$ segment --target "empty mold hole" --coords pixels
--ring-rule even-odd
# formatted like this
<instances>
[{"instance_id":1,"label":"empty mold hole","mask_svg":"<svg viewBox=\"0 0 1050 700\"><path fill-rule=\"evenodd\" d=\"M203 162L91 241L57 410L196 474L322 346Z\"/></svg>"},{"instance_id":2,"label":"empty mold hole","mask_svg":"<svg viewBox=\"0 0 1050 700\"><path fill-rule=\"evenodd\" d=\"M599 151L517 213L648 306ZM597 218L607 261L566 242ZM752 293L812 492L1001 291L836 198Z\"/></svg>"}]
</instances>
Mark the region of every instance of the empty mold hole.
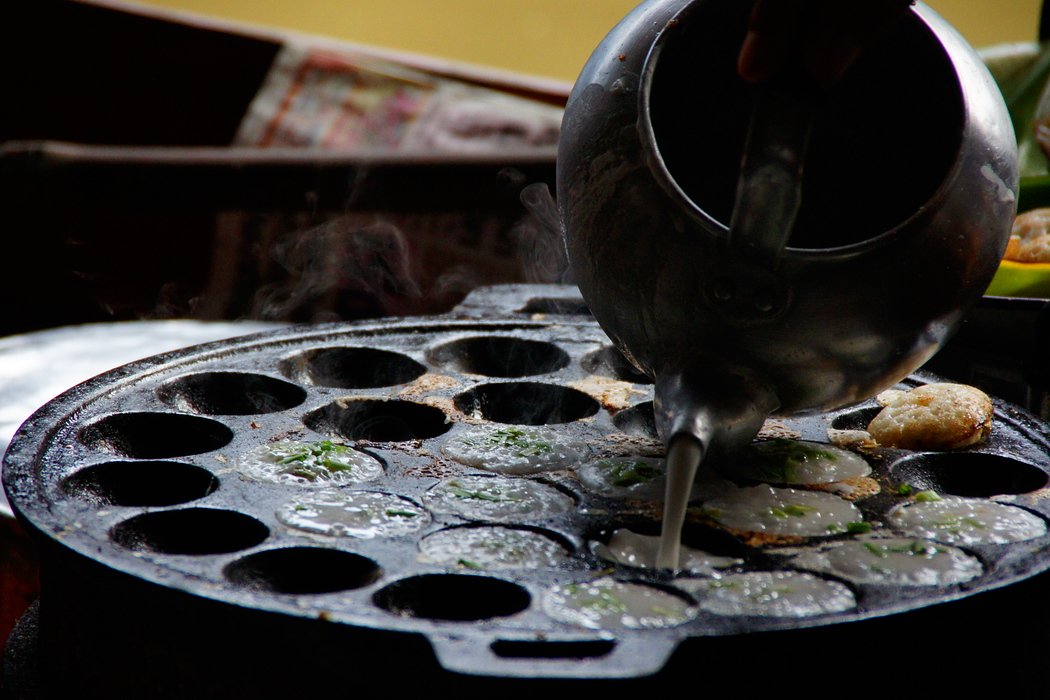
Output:
<instances>
[{"instance_id":1,"label":"empty mold hole","mask_svg":"<svg viewBox=\"0 0 1050 700\"><path fill-rule=\"evenodd\" d=\"M300 387L276 378L255 374L231 372L211 372L184 376L171 381L158 389L158 396L165 403L181 410L210 415L247 415L278 412L300 405L306 399L306 391Z\"/></svg>"},{"instance_id":2,"label":"empty mold hole","mask_svg":"<svg viewBox=\"0 0 1050 700\"><path fill-rule=\"evenodd\" d=\"M151 512L139 515L117 524L111 531L111 538L120 545L133 550L180 555L204 555L230 553L250 548L264 541L269 535L269 530L262 523L247 515L234 511L199 508Z\"/></svg>"},{"instance_id":3,"label":"empty mold hole","mask_svg":"<svg viewBox=\"0 0 1050 700\"><path fill-rule=\"evenodd\" d=\"M379 442L396 442L431 438L447 432L451 426L442 410L431 406L406 401L374 399L340 399L304 416L304 424L318 432L332 434L351 440L365 440Z\"/></svg>"},{"instance_id":4,"label":"empty mold hole","mask_svg":"<svg viewBox=\"0 0 1050 700\"><path fill-rule=\"evenodd\" d=\"M649 401L641 403L617 413L613 418L613 423L618 429L631 436L644 438L659 439L656 427L653 402Z\"/></svg>"},{"instance_id":5,"label":"empty mold hole","mask_svg":"<svg viewBox=\"0 0 1050 700\"><path fill-rule=\"evenodd\" d=\"M565 315L592 317L590 309L582 299L572 298L539 297L530 299L518 311L519 313Z\"/></svg>"},{"instance_id":6,"label":"empty mold hole","mask_svg":"<svg viewBox=\"0 0 1050 700\"><path fill-rule=\"evenodd\" d=\"M361 588L377 581L382 570L374 560L352 553L315 547L295 547L255 553L242 558L228 565L224 570L225 577L236 585L253 590L285 594L321 594Z\"/></svg>"},{"instance_id":7,"label":"empty mold hole","mask_svg":"<svg viewBox=\"0 0 1050 700\"><path fill-rule=\"evenodd\" d=\"M511 582L481 576L450 574L432 574L411 577L389 585L376 593L373 600L378 607L397 615L425 619L455 621L475 621L512 615L528 608L532 598L524 588Z\"/></svg>"},{"instance_id":8,"label":"empty mold hole","mask_svg":"<svg viewBox=\"0 0 1050 700\"><path fill-rule=\"evenodd\" d=\"M839 430L867 430L868 425L882 409L881 405L857 409L836 416L832 421L831 428Z\"/></svg>"},{"instance_id":9,"label":"empty mold hole","mask_svg":"<svg viewBox=\"0 0 1050 700\"><path fill-rule=\"evenodd\" d=\"M469 391L457 395L454 400L455 406L467 415L500 423L524 425L538 425L567 423L596 414L600 407L596 400L583 392L563 386L528 382L516 382L480 385Z\"/></svg>"},{"instance_id":10,"label":"empty mold hole","mask_svg":"<svg viewBox=\"0 0 1050 700\"><path fill-rule=\"evenodd\" d=\"M167 506L185 503L205 497L217 489L220 481L206 469L192 465L175 462L151 461L134 462L108 462L90 466L79 471L63 481L63 489L73 496L101 505L132 506Z\"/></svg>"},{"instance_id":11,"label":"empty mold hole","mask_svg":"<svg viewBox=\"0 0 1050 700\"><path fill-rule=\"evenodd\" d=\"M925 453L906 458L891 466L891 475L895 482L908 485L914 490L932 490L938 493L967 497L988 497L996 495L1019 494L1028 493L1045 487L1048 482L1047 474L1040 468L1005 456L972 452L954 453Z\"/></svg>"},{"instance_id":12,"label":"empty mold hole","mask_svg":"<svg viewBox=\"0 0 1050 700\"><path fill-rule=\"evenodd\" d=\"M582 367L589 373L639 384L652 384L653 380L633 366L615 346L606 346L598 350L588 354L581 361Z\"/></svg>"},{"instance_id":13,"label":"empty mold hole","mask_svg":"<svg viewBox=\"0 0 1050 700\"><path fill-rule=\"evenodd\" d=\"M170 458L204 453L223 447L232 441L233 433L230 428L217 421L197 416L171 413L134 412L110 415L84 427L79 434L80 441L89 447L99 451L133 458L148 459Z\"/></svg>"},{"instance_id":14,"label":"empty mold hole","mask_svg":"<svg viewBox=\"0 0 1050 700\"><path fill-rule=\"evenodd\" d=\"M545 640L496 640L489 646L494 654L500 658L517 659L575 659L598 658L606 656L616 648L616 642L611 640L553 641Z\"/></svg>"},{"instance_id":15,"label":"empty mold hole","mask_svg":"<svg viewBox=\"0 0 1050 700\"><path fill-rule=\"evenodd\" d=\"M295 381L305 384L338 388L374 388L392 386L411 382L426 372L426 367L407 356L394 352L371 348L349 347L335 347L310 350L281 361L279 368L284 375Z\"/></svg>"},{"instance_id":16,"label":"empty mold hole","mask_svg":"<svg viewBox=\"0 0 1050 700\"><path fill-rule=\"evenodd\" d=\"M440 346L431 351L430 356L432 362L447 368L466 373L495 377L518 377L555 372L567 366L571 360L565 351L551 343L510 337L490 336L459 339Z\"/></svg>"}]
</instances>

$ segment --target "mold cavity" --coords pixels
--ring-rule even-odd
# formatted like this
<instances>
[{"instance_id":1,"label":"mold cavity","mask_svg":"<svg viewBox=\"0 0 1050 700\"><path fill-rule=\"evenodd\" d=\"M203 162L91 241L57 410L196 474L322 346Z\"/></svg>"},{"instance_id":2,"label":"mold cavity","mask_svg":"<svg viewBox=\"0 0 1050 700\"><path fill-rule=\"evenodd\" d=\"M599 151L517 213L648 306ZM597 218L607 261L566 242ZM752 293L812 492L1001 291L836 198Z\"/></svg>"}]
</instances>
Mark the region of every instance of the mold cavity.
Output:
<instances>
[{"instance_id":1,"label":"mold cavity","mask_svg":"<svg viewBox=\"0 0 1050 700\"><path fill-rule=\"evenodd\" d=\"M469 391L457 395L454 400L455 406L466 414L500 423L524 425L544 425L570 422L596 414L600 406L596 400L583 392L566 387L540 383L519 382L480 385Z\"/></svg>"},{"instance_id":2,"label":"mold cavity","mask_svg":"<svg viewBox=\"0 0 1050 700\"><path fill-rule=\"evenodd\" d=\"M656 428L653 402L648 401L619 412L613 416L613 423L620 430L632 436L654 439L659 439Z\"/></svg>"},{"instance_id":3,"label":"mold cavity","mask_svg":"<svg viewBox=\"0 0 1050 700\"><path fill-rule=\"evenodd\" d=\"M641 384L652 384L653 380L633 366L618 349L610 345L588 354L582 359L581 364L587 372L603 376L609 376L624 381Z\"/></svg>"},{"instance_id":4,"label":"mold cavity","mask_svg":"<svg viewBox=\"0 0 1050 700\"><path fill-rule=\"evenodd\" d=\"M611 653L616 647L616 642L611 640L557 641L506 640L497 640L489 646L497 657L513 659L579 659L604 657Z\"/></svg>"},{"instance_id":5,"label":"mold cavity","mask_svg":"<svg viewBox=\"0 0 1050 700\"><path fill-rule=\"evenodd\" d=\"M540 297L530 299L517 313L565 315L585 316L592 317L591 311L582 299L570 298L561 298Z\"/></svg>"},{"instance_id":6,"label":"mold cavity","mask_svg":"<svg viewBox=\"0 0 1050 700\"><path fill-rule=\"evenodd\" d=\"M588 533L586 537L590 552L604 561L642 568L652 568L656 558L661 530L659 521L634 517L613 525L604 525ZM741 565L746 561L756 565L765 563L763 555L746 546L738 539L723 531L696 524L687 523L684 527L681 539L683 550L681 563L684 569L693 575L708 576Z\"/></svg>"},{"instance_id":7,"label":"mold cavity","mask_svg":"<svg viewBox=\"0 0 1050 700\"><path fill-rule=\"evenodd\" d=\"M276 412L299 406L306 398L306 391L300 387L278 379L262 375L230 372L212 372L185 376L172 381L158 389L158 396L165 403L181 410L210 415L247 415Z\"/></svg>"},{"instance_id":8,"label":"mold cavity","mask_svg":"<svg viewBox=\"0 0 1050 700\"><path fill-rule=\"evenodd\" d=\"M1047 474L1038 467L1004 456L972 452L959 453L926 453L903 459L892 466L891 475L896 482L905 483L918 490L930 490L963 497L987 497L998 495L1029 493L1045 487L1048 482Z\"/></svg>"},{"instance_id":9,"label":"mold cavity","mask_svg":"<svg viewBox=\"0 0 1050 700\"><path fill-rule=\"evenodd\" d=\"M136 516L117 525L110 531L111 538L120 545L133 550L182 555L204 555L230 553L250 548L264 541L269 535L269 530L261 522L239 512L214 509L193 508L187 509L151 512Z\"/></svg>"},{"instance_id":10,"label":"mold cavity","mask_svg":"<svg viewBox=\"0 0 1050 700\"><path fill-rule=\"evenodd\" d=\"M219 483L218 479L207 470L196 466L175 462L150 461L146 462L109 462L93 465L79 471L63 481L63 489L75 497L91 501L99 505L134 506L167 506L181 504L202 498L217 490Z\"/></svg>"},{"instance_id":11,"label":"mold cavity","mask_svg":"<svg viewBox=\"0 0 1050 700\"><path fill-rule=\"evenodd\" d=\"M233 431L223 424L210 419L183 414L142 412L117 414L103 418L81 430L79 438L82 443L95 450L133 458L150 459L170 458L204 453L223 447L233 440Z\"/></svg>"},{"instance_id":12,"label":"mold cavity","mask_svg":"<svg viewBox=\"0 0 1050 700\"><path fill-rule=\"evenodd\" d=\"M342 399L304 416L304 424L318 432L337 435L350 440L365 440L377 442L395 442L431 438L447 432L451 426L442 410L434 407L407 401L372 399Z\"/></svg>"},{"instance_id":13,"label":"mold cavity","mask_svg":"<svg viewBox=\"0 0 1050 700\"><path fill-rule=\"evenodd\" d=\"M479 570L552 568L563 564L573 549L572 545L563 538L552 531L535 528L497 526L482 524L470 524L437 531L425 537L419 542L420 560L428 563Z\"/></svg>"},{"instance_id":14,"label":"mold cavity","mask_svg":"<svg viewBox=\"0 0 1050 700\"><path fill-rule=\"evenodd\" d=\"M570 358L566 352L551 343L508 337L495 336L466 338L450 342L434 349L430 354L431 360L436 364L462 372L493 377L518 377L555 372L567 366Z\"/></svg>"},{"instance_id":15,"label":"mold cavity","mask_svg":"<svg viewBox=\"0 0 1050 700\"><path fill-rule=\"evenodd\" d=\"M284 375L295 381L305 384L346 389L387 387L411 382L426 372L426 367L407 356L389 351L370 348L346 347L336 347L311 350L281 361L279 368Z\"/></svg>"},{"instance_id":16,"label":"mold cavity","mask_svg":"<svg viewBox=\"0 0 1050 700\"><path fill-rule=\"evenodd\" d=\"M426 619L456 621L474 621L509 616L524 610L530 605L531 597L523 587L507 581L479 576L448 574L431 574L411 577L389 585L376 593L373 600L378 607L398 615Z\"/></svg>"},{"instance_id":17,"label":"mold cavity","mask_svg":"<svg viewBox=\"0 0 1050 700\"><path fill-rule=\"evenodd\" d=\"M838 430L867 430L868 425L883 408L879 406L873 406L854 410L837 416L832 420L831 427Z\"/></svg>"},{"instance_id":18,"label":"mold cavity","mask_svg":"<svg viewBox=\"0 0 1050 700\"><path fill-rule=\"evenodd\" d=\"M338 550L310 547L296 547L262 552L250 555L233 562L224 569L224 576L234 584L254 590L285 594L322 594L361 588L377 581L382 570L375 561L359 555Z\"/></svg>"}]
</instances>

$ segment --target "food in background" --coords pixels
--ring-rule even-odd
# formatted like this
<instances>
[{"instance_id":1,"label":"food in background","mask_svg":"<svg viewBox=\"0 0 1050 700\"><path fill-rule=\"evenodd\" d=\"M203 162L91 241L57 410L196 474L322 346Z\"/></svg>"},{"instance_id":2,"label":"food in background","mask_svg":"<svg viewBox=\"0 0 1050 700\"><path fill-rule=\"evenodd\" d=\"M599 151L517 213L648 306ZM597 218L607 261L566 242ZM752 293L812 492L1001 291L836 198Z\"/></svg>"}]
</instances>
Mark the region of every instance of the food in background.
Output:
<instances>
[{"instance_id":1,"label":"food in background","mask_svg":"<svg viewBox=\"0 0 1050 700\"><path fill-rule=\"evenodd\" d=\"M556 585L546 591L542 601L542 609L550 617L559 621L591 629L603 629L607 630L663 628L679 625L695 617L696 609L682 597L644 584L620 582L607 577L585 582Z\"/></svg>"},{"instance_id":2,"label":"food in background","mask_svg":"<svg viewBox=\"0 0 1050 700\"><path fill-rule=\"evenodd\" d=\"M328 440L316 441L281 441L258 446L240 457L237 463L238 470L244 475L254 480L262 482L326 487L365 482L380 478L384 472L381 462L368 454Z\"/></svg>"},{"instance_id":3,"label":"food in background","mask_svg":"<svg viewBox=\"0 0 1050 700\"><path fill-rule=\"evenodd\" d=\"M549 485L529 480L485 475L464 475L443 480L424 493L424 503L434 512L455 514L470 520L484 520L498 522L545 518L571 510L576 506L571 497Z\"/></svg>"},{"instance_id":4,"label":"food in background","mask_svg":"<svg viewBox=\"0 0 1050 700\"><path fill-rule=\"evenodd\" d=\"M985 441L992 430L993 407L991 400L984 392L972 386L948 383L934 383L913 388L909 391L887 390L877 395L876 400L884 407L869 424L867 430L881 446L920 450L950 450L972 446Z\"/></svg>"},{"instance_id":5,"label":"food in background","mask_svg":"<svg viewBox=\"0 0 1050 700\"><path fill-rule=\"evenodd\" d=\"M1019 214L1015 219L1004 258L1013 261L1027 263L1050 263L1050 208L1039 208Z\"/></svg>"},{"instance_id":6,"label":"food in background","mask_svg":"<svg viewBox=\"0 0 1050 700\"><path fill-rule=\"evenodd\" d=\"M789 562L791 566L839 576L857 584L908 586L943 586L961 583L981 575L983 568L979 560L957 548L923 539L907 538L867 538L843 542L835 542L793 557Z\"/></svg>"}]
</instances>

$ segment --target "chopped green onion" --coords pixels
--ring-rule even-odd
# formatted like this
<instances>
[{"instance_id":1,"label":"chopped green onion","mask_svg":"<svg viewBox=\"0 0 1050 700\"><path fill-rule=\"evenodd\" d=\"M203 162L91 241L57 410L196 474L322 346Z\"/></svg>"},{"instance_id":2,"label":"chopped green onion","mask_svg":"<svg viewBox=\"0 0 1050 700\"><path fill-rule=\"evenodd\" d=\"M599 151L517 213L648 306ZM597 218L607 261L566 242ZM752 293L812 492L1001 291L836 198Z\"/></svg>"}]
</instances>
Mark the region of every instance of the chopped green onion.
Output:
<instances>
[{"instance_id":1,"label":"chopped green onion","mask_svg":"<svg viewBox=\"0 0 1050 700\"><path fill-rule=\"evenodd\" d=\"M536 439L534 434L520 428L510 427L497 430L481 439L465 439L463 443L471 447L492 448L505 448L516 450L517 455L523 457L529 457L552 453L555 449L550 444Z\"/></svg>"},{"instance_id":2,"label":"chopped green onion","mask_svg":"<svg viewBox=\"0 0 1050 700\"><path fill-rule=\"evenodd\" d=\"M809 506L798 504L788 504L781 508L773 507L769 509L770 514L777 518L802 517L818 509L813 506Z\"/></svg>"},{"instance_id":3,"label":"chopped green onion","mask_svg":"<svg viewBox=\"0 0 1050 700\"><path fill-rule=\"evenodd\" d=\"M889 554L886 547L883 547L870 542L864 542L863 545L869 552L881 558L886 558Z\"/></svg>"},{"instance_id":4,"label":"chopped green onion","mask_svg":"<svg viewBox=\"0 0 1050 700\"><path fill-rule=\"evenodd\" d=\"M613 485L625 488L644 483L660 477L664 472L644 462L638 461L622 461L604 460L600 464L608 470L610 476L609 480Z\"/></svg>"}]
</instances>

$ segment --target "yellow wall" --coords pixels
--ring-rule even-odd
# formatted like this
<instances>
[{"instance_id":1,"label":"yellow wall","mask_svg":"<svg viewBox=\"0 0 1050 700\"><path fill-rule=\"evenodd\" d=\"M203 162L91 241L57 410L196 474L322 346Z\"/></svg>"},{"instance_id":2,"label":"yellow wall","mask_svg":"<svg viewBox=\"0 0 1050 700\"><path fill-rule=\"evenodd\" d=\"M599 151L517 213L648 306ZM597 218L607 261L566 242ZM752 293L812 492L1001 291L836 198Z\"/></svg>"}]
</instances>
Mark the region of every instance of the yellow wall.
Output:
<instances>
[{"instance_id":1,"label":"yellow wall","mask_svg":"<svg viewBox=\"0 0 1050 700\"><path fill-rule=\"evenodd\" d=\"M328 36L343 40L387 47L569 81L573 80L598 41L638 0L137 0L142 4L181 10L237 21ZM977 47L1008 41L1022 41L1035 39L1041 0L932 0L928 2Z\"/></svg>"}]
</instances>

